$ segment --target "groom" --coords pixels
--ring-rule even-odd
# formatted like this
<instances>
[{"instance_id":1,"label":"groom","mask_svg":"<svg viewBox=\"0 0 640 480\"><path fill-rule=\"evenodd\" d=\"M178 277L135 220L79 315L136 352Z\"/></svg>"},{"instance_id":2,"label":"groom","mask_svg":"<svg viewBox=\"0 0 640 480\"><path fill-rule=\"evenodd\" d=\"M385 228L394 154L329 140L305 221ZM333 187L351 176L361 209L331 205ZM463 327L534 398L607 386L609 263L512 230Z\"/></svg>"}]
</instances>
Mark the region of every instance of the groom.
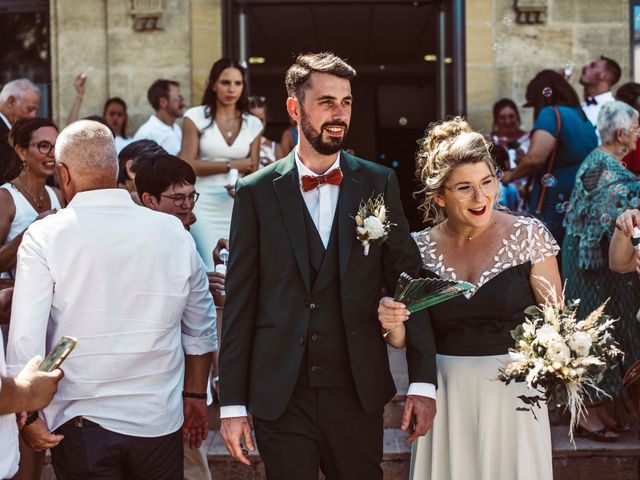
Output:
<instances>
[{"instance_id":1,"label":"groom","mask_svg":"<svg viewBox=\"0 0 640 480\"><path fill-rule=\"evenodd\" d=\"M356 70L332 53L300 55L286 74L288 114L298 123L299 144L287 157L238 182L231 226L230 257L220 359L221 433L232 456L249 465L242 441L253 451L247 408L252 413L257 441L269 480L317 480L319 466L329 480L382 480L383 408L396 392L376 309L384 287L393 292L400 272L417 273L422 263L402 211L397 180L392 170L357 158L340 150L350 123L352 101L350 82ZM435 348L428 315L417 312L406 323L410 386L402 425L407 431L412 415L416 421L410 441L427 432L435 414ZM382 194L392 226L386 242L371 245L367 255L356 235L355 215L361 202Z\"/></svg>"}]
</instances>

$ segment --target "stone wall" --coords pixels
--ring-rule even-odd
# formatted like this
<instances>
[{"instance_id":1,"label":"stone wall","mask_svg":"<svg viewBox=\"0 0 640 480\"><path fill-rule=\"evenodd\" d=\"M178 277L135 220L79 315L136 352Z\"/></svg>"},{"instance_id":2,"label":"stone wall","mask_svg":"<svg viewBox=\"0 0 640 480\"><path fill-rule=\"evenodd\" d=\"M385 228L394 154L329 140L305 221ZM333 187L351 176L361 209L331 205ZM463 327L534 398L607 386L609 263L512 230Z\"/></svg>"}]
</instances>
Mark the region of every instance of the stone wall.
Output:
<instances>
[{"instance_id":1,"label":"stone wall","mask_svg":"<svg viewBox=\"0 0 640 480\"><path fill-rule=\"evenodd\" d=\"M520 106L524 101L526 85L538 71L547 68L559 69L568 64L574 65L571 82L581 97L582 89L578 82L582 66L603 54L620 62L623 72L620 84L631 80L629 46L630 39L629 2L625 0L547 0L548 12L546 22L541 25L520 25L516 23L512 0L469 0L466 4L467 22L466 33L467 55L467 97L469 118L474 127L487 130L491 128L491 109L493 102L503 97L513 98ZM530 128L532 121L532 110L522 110L521 115L524 127Z\"/></svg>"},{"instance_id":2,"label":"stone wall","mask_svg":"<svg viewBox=\"0 0 640 480\"><path fill-rule=\"evenodd\" d=\"M155 79L166 78L178 81L188 106L200 101L209 69L214 59L219 57L221 49L220 0L164 0L163 30L134 31L130 0L51 0L52 79L54 119L63 127L75 96L74 79L79 72L87 72L86 92L80 115L101 114L105 100L112 96L120 96L127 102L129 114L128 134L132 134L152 111L146 97L147 89Z\"/></svg>"}]
</instances>

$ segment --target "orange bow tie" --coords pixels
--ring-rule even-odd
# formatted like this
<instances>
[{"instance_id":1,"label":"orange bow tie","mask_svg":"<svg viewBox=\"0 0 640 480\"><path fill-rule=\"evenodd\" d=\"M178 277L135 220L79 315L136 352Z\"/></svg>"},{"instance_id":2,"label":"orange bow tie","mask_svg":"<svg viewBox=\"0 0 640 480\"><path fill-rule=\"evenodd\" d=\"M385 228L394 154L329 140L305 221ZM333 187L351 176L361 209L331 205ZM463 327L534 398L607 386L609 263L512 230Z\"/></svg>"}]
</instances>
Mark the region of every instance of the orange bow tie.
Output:
<instances>
[{"instance_id":1,"label":"orange bow tie","mask_svg":"<svg viewBox=\"0 0 640 480\"><path fill-rule=\"evenodd\" d=\"M324 184L340 185L342 181L343 177L343 173L339 167L338 167L331 170L325 174L317 176L305 175L301 176L302 187L305 192L309 191L320 186Z\"/></svg>"}]
</instances>

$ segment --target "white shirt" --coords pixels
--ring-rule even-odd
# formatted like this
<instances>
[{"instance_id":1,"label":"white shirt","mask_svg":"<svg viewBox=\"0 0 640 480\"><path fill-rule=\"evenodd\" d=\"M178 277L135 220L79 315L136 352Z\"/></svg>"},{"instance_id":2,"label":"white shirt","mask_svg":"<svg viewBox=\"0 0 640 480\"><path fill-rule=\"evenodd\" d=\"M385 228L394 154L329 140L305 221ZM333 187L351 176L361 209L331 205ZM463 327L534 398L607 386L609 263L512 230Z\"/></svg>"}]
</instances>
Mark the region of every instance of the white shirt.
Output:
<instances>
[{"instance_id":1,"label":"white shirt","mask_svg":"<svg viewBox=\"0 0 640 480\"><path fill-rule=\"evenodd\" d=\"M595 100L596 104L587 105L587 102L582 102L581 106L588 119L594 127L598 140L598 146L601 142L600 134L597 128L598 115L602 106L606 103L616 100L610 90L604 93L597 95L592 99Z\"/></svg>"},{"instance_id":2,"label":"white shirt","mask_svg":"<svg viewBox=\"0 0 640 480\"><path fill-rule=\"evenodd\" d=\"M19 437L15 413L0 416L0 453L0 478L12 478L17 472L20 458L18 444ZM0 376L6 377L7 375L4 354L4 346L2 332L0 329ZM2 389L1 378L0 380L0 390Z\"/></svg>"},{"instance_id":3,"label":"white shirt","mask_svg":"<svg viewBox=\"0 0 640 480\"><path fill-rule=\"evenodd\" d=\"M179 153L181 147L182 131L178 124L168 125L162 121L153 113L147 121L139 127L133 138L133 141L145 139L153 140L166 150L169 154L176 155Z\"/></svg>"},{"instance_id":4,"label":"white shirt","mask_svg":"<svg viewBox=\"0 0 640 480\"><path fill-rule=\"evenodd\" d=\"M12 127L12 126L8 119L5 115L0 112L0 118L5 124L10 131Z\"/></svg>"},{"instance_id":5,"label":"white shirt","mask_svg":"<svg viewBox=\"0 0 640 480\"><path fill-rule=\"evenodd\" d=\"M31 225L25 233L19 250L7 356L8 372L14 376L36 353L43 356L64 335L76 336L80 342L63 364L65 375L51 404L44 409L44 418L51 431L80 414L110 431L140 437L157 437L177 431L183 423L182 393L184 380L184 355L200 355L217 350L214 307L207 278L191 237L176 217L136 205L125 189L105 189L77 193L66 208Z\"/></svg>"},{"instance_id":6,"label":"white shirt","mask_svg":"<svg viewBox=\"0 0 640 480\"><path fill-rule=\"evenodd\" d=\"M116 152L119 154L121 150L129 144L133 142L135 140L131 137L126 137L126 138L119 135L118 134L115 138Z\"/></svg>"},{"instance_id":7,"label":"white shirt","mask_svg":"<svg viewBox=\"0 0 640 480\"><path fill-rule=\"evenodd\" d=\"M303 190L301 179L303 175L319 176L303 164L300 160L297 147L294 154L299 177L300 190L309 213L319 233L326 249L329 241L331 230L339 196L340 187L332 184L324 184L306 192ZM410 383L407 395L418 395L436 399L436 389L434 384L426 383ZM230 406L221 406L220 418L247 416L246 405L232 405ZM340 154L338 153L336 159L327 172L340 166Z\"/></svg>"}]
</instances>

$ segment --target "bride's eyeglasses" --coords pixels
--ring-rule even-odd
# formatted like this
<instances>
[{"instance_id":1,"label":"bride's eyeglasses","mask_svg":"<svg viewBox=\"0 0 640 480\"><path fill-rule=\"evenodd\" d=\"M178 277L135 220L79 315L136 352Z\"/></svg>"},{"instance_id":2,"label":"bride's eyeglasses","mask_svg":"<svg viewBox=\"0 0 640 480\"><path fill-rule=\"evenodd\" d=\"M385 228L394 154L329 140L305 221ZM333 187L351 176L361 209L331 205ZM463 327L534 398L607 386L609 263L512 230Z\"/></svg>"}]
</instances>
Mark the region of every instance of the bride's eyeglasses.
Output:
<instances>
[{"instance_id":1,"label":"bride's eyeglasses","mask_svg":"<svg viewBox=\"0 0 640 480\"><path fill-rule=\"evenodd\" d=\"M442 186L447 190L452 192L458 200L463 201L470 200L476 196L476 190L478 190L484 195L490 197L496 194L498 189L498 184L495 175L485 179L478 186L468 183L460 184L453 188Z\"/></svg>"}]
</instances>

